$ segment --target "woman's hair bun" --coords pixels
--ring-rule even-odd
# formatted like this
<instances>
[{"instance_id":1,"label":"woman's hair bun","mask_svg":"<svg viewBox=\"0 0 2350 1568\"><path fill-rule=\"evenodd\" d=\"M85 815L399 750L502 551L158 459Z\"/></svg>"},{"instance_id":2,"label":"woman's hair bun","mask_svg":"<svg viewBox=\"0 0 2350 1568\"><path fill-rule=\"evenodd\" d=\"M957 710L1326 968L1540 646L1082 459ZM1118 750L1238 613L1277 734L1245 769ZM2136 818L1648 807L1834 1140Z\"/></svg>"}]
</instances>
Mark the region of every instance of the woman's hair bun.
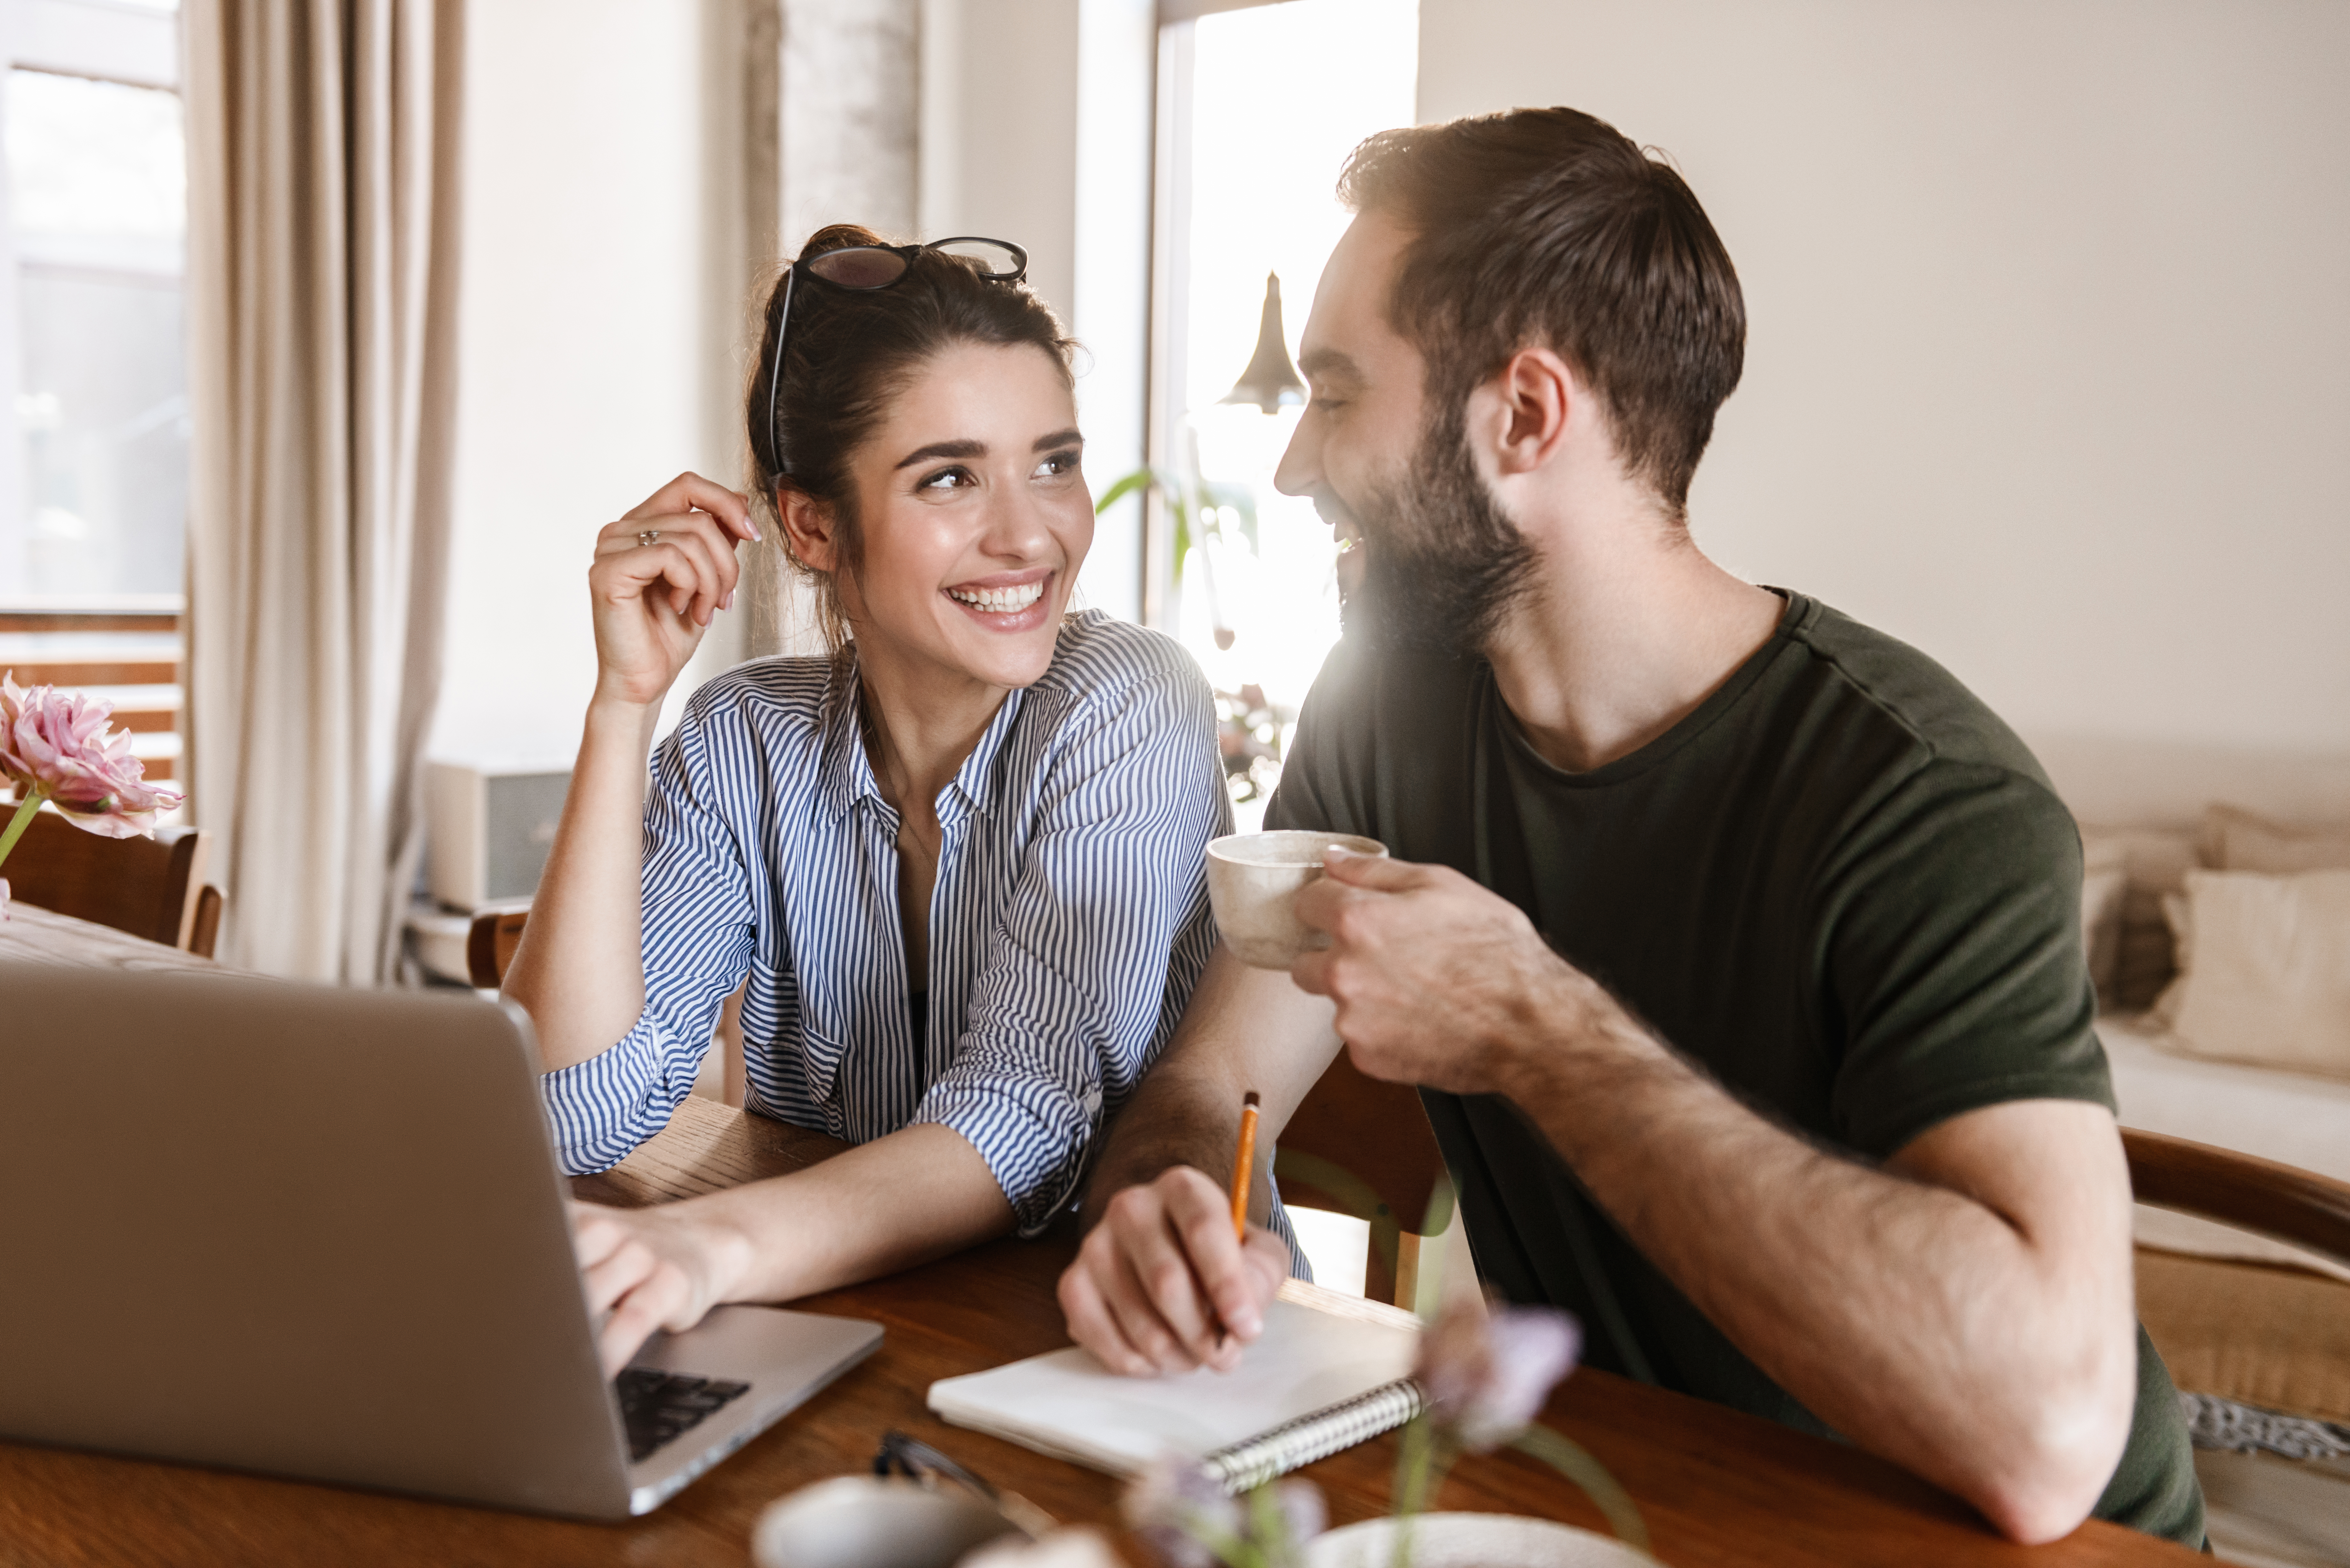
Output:
<instances>
[{"instance_id":1,"label":"woman's hair bun","mask_svg":"<svg viewBox=\"0 0 2350 1568\"><path fill-rule=\"evenodd\" d=\"M836 223L827 225L812 234L804 244L796 260L804 263L830 251L864 246L884 245L889 243L869 229L855 223Z\"/></svg>"}]
</instances>

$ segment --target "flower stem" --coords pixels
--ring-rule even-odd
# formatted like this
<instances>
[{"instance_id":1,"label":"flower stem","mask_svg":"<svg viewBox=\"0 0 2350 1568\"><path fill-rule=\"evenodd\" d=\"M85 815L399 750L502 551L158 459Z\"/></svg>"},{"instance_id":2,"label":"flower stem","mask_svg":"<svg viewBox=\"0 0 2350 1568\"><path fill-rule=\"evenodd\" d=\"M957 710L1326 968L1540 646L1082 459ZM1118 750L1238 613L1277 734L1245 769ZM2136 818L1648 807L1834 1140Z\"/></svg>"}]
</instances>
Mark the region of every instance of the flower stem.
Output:
<instances>
[{"instance_id":1,"label":"flower stem","mask_svg":"<svg viewBox=\"0 0 2350 1568\"><path fill-rule=\"evenodd\" d=\"M1390 1568L1409 1568L1416 1519L1434 1501L1460 1450L1450 1439L1436 1430L1430 1418L1424 1413L1406 1427L1399 1440L1397 1471L1391 1492L1396 1523Z\"/></svg>"},{"instance_id":2,"label":"flower stem","mask_svg":"<svg viewBox=\"0 0 2350 1568\"><path fill-rule=\"evenodd\" d=\"M1599 1461L1578 1444L1550 1428L1536 1425L1528 1427L1513 1443L1520 1450L1546 1461L1587 1494L1621 1541L1645 1553L1650 1553L1649 1537L1636 1504Z\"/></svg>"},{"instance_id":3,"label":"flower stem","mask_svg":"<svg viewBox=\"0 0 2350 1568\"><path fill-rule=\"evenodd\" d=\"M38 786L28 786L28 792L17 806L6 828L0 832L0 862L4 862L18 840L29 827L32 818L47 797L47 791Z\"/></svg>"}]
</instances>

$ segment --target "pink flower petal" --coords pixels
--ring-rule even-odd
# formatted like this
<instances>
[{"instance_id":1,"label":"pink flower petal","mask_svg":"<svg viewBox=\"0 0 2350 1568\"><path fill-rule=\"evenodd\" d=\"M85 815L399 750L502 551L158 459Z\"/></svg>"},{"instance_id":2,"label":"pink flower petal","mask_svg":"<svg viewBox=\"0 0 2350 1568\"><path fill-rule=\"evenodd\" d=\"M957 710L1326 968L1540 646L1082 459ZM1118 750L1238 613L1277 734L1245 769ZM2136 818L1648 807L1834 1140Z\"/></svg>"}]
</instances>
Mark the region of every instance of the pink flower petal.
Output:
<instances>
[{"instance_id":1,"label":"pink flower petal","mask_svg":"<svg viewBox=\"0 0 2350 1568\"><path fill-rule=\"evenodd\" d=\"M39 790L78 826L104 836L121 838L151 833L156 811L178 805L183 795L144 782L143 763L131 753L131 735L110 729L111 703L44 687L18 688L11 671L0 676L0 772L24 790Z\"/></svg>"}]
</instances>

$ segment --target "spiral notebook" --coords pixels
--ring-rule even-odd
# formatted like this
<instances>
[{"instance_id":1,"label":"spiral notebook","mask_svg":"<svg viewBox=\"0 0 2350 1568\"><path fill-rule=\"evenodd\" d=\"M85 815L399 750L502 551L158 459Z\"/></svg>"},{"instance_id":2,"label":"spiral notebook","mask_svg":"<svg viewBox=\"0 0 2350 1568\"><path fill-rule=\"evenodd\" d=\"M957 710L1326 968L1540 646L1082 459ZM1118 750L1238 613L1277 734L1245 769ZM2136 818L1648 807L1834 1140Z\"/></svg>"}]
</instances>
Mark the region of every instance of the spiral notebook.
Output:
<instances>
[{"instance_id":1,"label":"spiral notebook","mask_svg":"<svg viewBox=\"0 0 2350 1568\"><path fill-rule=\"evenodd\" d=\"M1420 1324L1415 1315L1292 1280L1267 1308L1264 1333L1243 1351L1240 1366L1230 1375L1203 1370L1155 1379L1125 1378L1107 1371L1088 1352L1072 1347L931 1385L928 1404L942 1419L1115 1475L1128 1476L1168 1451L1196 1458L1232 1491L1238 1492L1402 1425L1421 1408L1421 1392L1409 1379Z\"/></svg>"}]
</instances>

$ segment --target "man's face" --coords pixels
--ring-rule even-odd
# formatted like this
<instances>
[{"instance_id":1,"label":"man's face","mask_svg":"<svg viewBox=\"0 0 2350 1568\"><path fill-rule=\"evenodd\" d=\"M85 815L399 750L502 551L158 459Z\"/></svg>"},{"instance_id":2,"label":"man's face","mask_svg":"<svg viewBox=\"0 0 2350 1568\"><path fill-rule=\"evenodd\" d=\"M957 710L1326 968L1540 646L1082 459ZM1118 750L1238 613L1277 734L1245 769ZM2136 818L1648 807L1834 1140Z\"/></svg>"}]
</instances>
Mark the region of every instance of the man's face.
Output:
<instances>
[{"instance_id":1,"label":"man's face","mask_svg":"<svg viewBox=\"0 0 2350 1568\"><path fill-rule=\"evenodd\" d=\"M1392 642L1465 654L1477 651L1532 575L1533 550L1494 503L1467 446L1461 402L1437 410L1429 403L1423 357L1388 323L1386 303L1410 234L1382 213L1360 214L1341 239L1321 277L1303 339L1300 367L1310 386L1310 400L1274 477L1278 490L1311 498L1341 543L1342 583L1358 573L1349 607L1376 636Z\"/></svg>"}]
</instances>

